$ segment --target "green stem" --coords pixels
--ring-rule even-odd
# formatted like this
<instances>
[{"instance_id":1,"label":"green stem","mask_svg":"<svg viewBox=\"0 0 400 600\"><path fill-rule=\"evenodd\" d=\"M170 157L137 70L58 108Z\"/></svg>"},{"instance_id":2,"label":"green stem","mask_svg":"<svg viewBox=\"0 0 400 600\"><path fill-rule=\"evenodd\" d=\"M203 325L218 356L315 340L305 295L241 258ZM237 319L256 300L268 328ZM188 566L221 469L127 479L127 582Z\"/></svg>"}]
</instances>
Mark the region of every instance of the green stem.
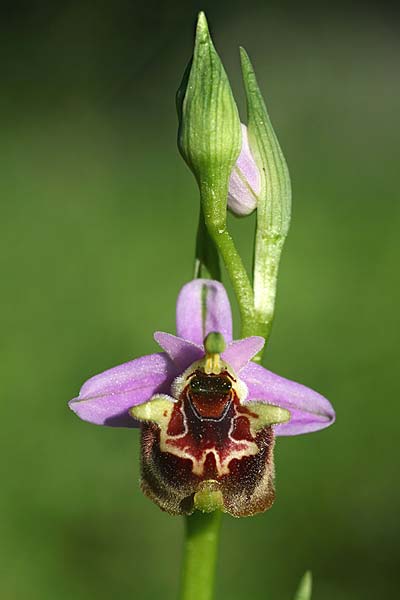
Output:
<instances>
[{"instance_id":1,"label":"green stem","mask_svg":"<svg viewBox=\"0 0 400 600\"><path fill-rule=\"evenodd\" d=\"M217 249L205 226L204 215L202 206L200 206L199 218L196 243L195 265L194 272L194 278L209 278L221 281L221 273L219 257Z\"/></svg>"},{"instance_id":2,"label":"green stem","mask_svg":"<svg viewBox=\"0 0 400 600\"><path fill-rule=\"evenodd\" d=\"M253 290L246 270L232 238L225 225L220 228L212 224L207 224L209 233L220 253L229 276L238 302L241 320L241 338L255 334L256 321L255 316Z\"/></svg>"},{"instance_id":3,"label":"green stem","mask_svg":"<svg viewBox=\"0 0 400 600\"><path fill-rule=\"evenodd\" d=\"M193 515L186 517L185 526L185 537L184 556L181 585L180 600L212 600L213 594L215 573L221 517L220 511L216 511L209 513L204 513L196 511Z\"/></svg>"}]
</instances>

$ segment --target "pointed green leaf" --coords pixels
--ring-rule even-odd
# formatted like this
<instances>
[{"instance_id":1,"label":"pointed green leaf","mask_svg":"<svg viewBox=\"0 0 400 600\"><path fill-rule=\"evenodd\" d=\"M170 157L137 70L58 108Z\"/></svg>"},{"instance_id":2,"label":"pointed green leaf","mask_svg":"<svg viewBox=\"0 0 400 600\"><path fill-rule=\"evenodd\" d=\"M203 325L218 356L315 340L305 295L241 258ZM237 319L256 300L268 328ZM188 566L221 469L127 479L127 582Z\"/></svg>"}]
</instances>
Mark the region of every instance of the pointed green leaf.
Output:
<instances>
[{"instance_id":1,"label":"pointed green leaf","mask_svg":"<svg viewBox=\"0 0 400 600\"><path fill-rule=\"evenodd\" d=\"M312 576L311 571L307 571L304 575L300 581L294 600L311 600L312 588Z\"/></svg>"}]
</instances>

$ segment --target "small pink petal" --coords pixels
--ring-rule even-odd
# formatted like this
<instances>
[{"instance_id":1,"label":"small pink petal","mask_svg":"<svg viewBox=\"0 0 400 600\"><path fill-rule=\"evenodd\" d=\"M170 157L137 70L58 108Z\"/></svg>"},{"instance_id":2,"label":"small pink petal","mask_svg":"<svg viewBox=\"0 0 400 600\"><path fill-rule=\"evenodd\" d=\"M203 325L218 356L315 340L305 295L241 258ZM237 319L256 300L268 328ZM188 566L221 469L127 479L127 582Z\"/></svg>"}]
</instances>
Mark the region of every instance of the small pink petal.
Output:
<instances>
[{"instance_id":1,"label":"small pink petal","mask_svg":"<svg viewBox=\"0 0 400 600\"><path fill-rule=\"evenodd\" d=\"M263 337L259 336L253 336L246 338L231 342L221 356L229 364L238 372L263 348L265 341Z\"/></svg>"},{"instance_id":2,"label":"small pink petal","mask_svg":"<svg viewBox=\"0 0 400 600\"><path fill-rule=\"evenodd\" d=\"M169 356L179 370L183 371L192 363L204 357L204 348L186 340L168 333L160 332L154 332L154 339Z\"/></svg>"},{"instance_id":3,"label":"small pink petal","mask_svg":"<svg viewBox=\"0 0 400 600\"><path fill-rule=\"evenodd\" d=\"M230 177L229 185L228 204L229 208L235 213L241 216L249 215L257 207L257 197L260 192L261 186L261 178L259 170L253 157L250 149L248 140L247 127L242 124L242 144L241 151Z\"/></svg>"}]
</instances>

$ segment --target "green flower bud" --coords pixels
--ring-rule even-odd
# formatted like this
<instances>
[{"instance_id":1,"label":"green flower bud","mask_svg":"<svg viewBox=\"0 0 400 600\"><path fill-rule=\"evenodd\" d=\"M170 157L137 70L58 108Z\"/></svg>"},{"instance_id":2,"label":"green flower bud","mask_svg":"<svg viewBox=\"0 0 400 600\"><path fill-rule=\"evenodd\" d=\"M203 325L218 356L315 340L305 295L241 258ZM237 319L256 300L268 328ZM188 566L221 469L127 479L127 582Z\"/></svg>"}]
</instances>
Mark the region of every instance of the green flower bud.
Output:
<instances>
[{"instance_id":1,"label":"green flower bud","mask_svg":"<svg viewBox=\"0 0 400 600\"><path fill-rule=\"evenodd\" d=\"M223 227L225 225L229 179L241 148L241 127L237 109L226 73L212 42L204 13L200 13L197 24L193 58L187 68L177 95L177 106L179 119L178 146L184 159L196 177L200 189L205 219L212 219L213 223Z\"/></svg>"}]
</instances>

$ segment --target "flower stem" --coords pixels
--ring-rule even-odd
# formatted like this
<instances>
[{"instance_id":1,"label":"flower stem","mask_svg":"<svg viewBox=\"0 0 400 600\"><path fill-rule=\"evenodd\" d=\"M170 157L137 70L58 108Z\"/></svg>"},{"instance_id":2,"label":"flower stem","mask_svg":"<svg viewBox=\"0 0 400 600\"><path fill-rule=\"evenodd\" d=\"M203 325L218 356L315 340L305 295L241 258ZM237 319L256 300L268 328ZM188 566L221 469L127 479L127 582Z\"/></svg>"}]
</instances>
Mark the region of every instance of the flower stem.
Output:
<instances>
[{"instance_id":1,"label":"flower stem","mask_svg":"<svg viewBox=\"0 0 400 600\"><path fill-rule=\"evenodd\" d=\"M213 596L215 572L221 519L221 513L219 510L209 513L204 513L197 511L191 515L185 518L185 541L181 585L180 600L212 600Z\"/></svg>"},{"instance_id":2,"label":"flower stem","mask_svg":"<svg viewBox=\"0 0 400 600\"><path fill-rule=\"evenodd\" d=\"M195 266L194 273L194 278L209 278L221 281L221 273L219 255L217 249L206 228L202 206L200 206L199 220L198 225L196 244Z\"/></svg>"},{"instance_id":3,"label":"flower stem","mask_svg":"<svg viewBox=\"0 0 400 600\"><path fill-rule=\"evenodd\" d=\"M241 321L241 337L246 337L250 335L254 335L255 319L253 290L246 270L240 255L230 234L225 225L222 227L216 227L212 224L207 224L209 233L219 251L228 274L239 306Z\"/></svg>"}]
</instances>

